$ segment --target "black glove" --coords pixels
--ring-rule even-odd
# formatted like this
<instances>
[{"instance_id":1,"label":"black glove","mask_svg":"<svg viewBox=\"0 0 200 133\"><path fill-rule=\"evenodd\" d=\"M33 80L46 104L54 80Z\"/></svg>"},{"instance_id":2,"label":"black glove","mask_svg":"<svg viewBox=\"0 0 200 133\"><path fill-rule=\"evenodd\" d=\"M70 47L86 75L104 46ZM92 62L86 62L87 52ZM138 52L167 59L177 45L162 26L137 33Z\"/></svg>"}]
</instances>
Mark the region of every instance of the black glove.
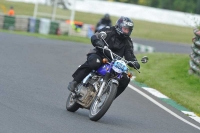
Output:
<instances>
[{"instance_id":1,"label":"black glove","mask_svg":"<svg viewBox=\"0 0 200 133\"><path fill-rule=\"evenodd\" d=\"M97 40L94 44L95 47L98 47L96 46L100 47L104 47L104 42L100 40Z\"/></svg>"},{"instance_id":2,"label":"black glove","mask_svg":"<svg viewBox=\"0 0 200 133\"><path fill-rule=\"evenodd\" d=\"M129 66L134 68L135 69L140 69L140 65L137 61L135 62L129 62L128 64Z\"/></svg>"}]
</instances>

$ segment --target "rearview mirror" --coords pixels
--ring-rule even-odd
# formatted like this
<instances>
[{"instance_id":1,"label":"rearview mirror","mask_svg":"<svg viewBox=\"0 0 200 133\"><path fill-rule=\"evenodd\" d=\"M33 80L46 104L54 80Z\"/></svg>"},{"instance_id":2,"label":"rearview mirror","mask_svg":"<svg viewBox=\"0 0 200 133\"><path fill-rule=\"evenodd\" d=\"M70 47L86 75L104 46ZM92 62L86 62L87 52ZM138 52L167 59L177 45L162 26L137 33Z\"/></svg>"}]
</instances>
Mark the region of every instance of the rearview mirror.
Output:
<instances>
[{"instance_id":1,"label":"rearview mirror","mask_svg":"<svg viewBox=\"0 0 200 133\"><path fill-rule=\"evenodd\" d=\"M147 63L149 59L148 58L147 56L144 56L141 60L142 63Z\"/></svg>"},{"instance_id":2,"label":"rearview mirror","mask_svg":"<svg viewBox=\"0 0 200 133\"><path fill-rule=\"evenodd\" d=\"M106 32L102 31L99 33L99 38L101 39L105 39L107 36Z\"/></svg>"}]
</instances>

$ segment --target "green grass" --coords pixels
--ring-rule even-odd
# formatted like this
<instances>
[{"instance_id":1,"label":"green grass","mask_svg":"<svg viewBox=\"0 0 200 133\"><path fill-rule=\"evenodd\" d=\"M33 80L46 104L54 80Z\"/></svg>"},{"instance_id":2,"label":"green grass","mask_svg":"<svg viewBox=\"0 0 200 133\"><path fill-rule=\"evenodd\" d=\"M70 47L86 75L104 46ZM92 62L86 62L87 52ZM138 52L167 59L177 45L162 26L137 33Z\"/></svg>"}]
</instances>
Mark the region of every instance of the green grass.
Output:
<instances>
[{"instance_id":1,"label":"green grass","mask_svg":"<svg viewBox=\"0 0 200 133\"><path fill-rule=\"evenodd\" d=\"M191 40L193 36L193 32L192 28L163 24L156 23L144 21L136 20L134 20L135 26L134 30L132 34L132 37L144 38L149 39L165 41L175 42L191 44ZM1 0L1 1L0 5L4 5L8 10L11 5L15 8L16 15L27 15L31 16L33 15L34 5L32 4L14 2L4 1L6 0ZM77 11L75 16L75 20L84 22L84 23L96 25L96 24L103 15L90 13L79 12ZM48 13L47 12L51 13L53 8L42 5L39 6L39 11ZM69 10L57 9L57 14L62 15L69 16L71 12ZM115 24L116 21L118 17L111 16L112 23ZM38 16L41 17L43 16Z\"/></svg>"},{"instance_id":2,"label":"green grass","mask_svg":"<svg viewBox=\"0 0 200 133\"><path fill-rule=\"evenodd\" d=\"M7 13L11 5L12 6L13 6L15 11L15 15L22 15L33 16L34 8L35 5L30 3L14 2L7 1L5 0L1 0L0 6L4 5L2 6L6 7L6 9ZM53 8L45 5L39 5L38 8L38 12L51 13L52 13ZM57 12L57 14L60 15L69 16L71 12L70 10L66 10L60 9L58 7ZM0 12L5 12L1 9L0 7ZM39 18L43 16L38 16Z\"/></svg>"},{"instance_id":3,"label":"green grass","mask_svg":"<svg viewBox=\"0 0 200 133\"><path fill-rule=\"evenodd\" d=\"M141 64L141 73L134 72L136 73L136 81L142 82L150 87L154 88L158 90L162 93L166 95L177 102L178 103L186 107L197 114L200 114L200 77L198 77L194 75L190 75L188 74L189 66L189 55L185 54L170 54L158 53L155 53L151 54L146 54L149 58L149 62L146 64ZM144 54L140 54L136 56L139 60L143 55Z\"/></svg>"}]
</instances>

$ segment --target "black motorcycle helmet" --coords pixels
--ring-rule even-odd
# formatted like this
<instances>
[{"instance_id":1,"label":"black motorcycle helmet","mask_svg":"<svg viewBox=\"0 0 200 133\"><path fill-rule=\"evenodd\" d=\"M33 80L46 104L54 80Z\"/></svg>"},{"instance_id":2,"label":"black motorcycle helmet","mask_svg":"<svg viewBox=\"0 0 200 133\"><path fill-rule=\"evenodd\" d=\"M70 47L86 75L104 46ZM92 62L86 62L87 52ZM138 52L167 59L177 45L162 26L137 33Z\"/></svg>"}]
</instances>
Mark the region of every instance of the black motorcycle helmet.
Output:
<instances>
[{"instance_id":1,"label":"black motorcycle helmet","mask_svg":"<svg viewBox=\"0 0 200 133\"><path fill-rule=\"evenodd\" d=\"M109 20L110 19L110 15L109 14L105 14L104 17L104 19Z\"/></svg>"},{"instance_id":2,"label":"black motorcycle helmet","mask_svg":"<svg viewBox=\"0 0 200 133\"><path fill-rule=\"evenodd\" d=\"M125 38L130 36L132 32L134 25L133 21L127 17L123 17L123 16L119 18L116 23L115 28L117 32L120 36ZM127 33L123 32L122 27L123 29L123 27L128 29L130 31Z\"/></svg>"}]
</instances>

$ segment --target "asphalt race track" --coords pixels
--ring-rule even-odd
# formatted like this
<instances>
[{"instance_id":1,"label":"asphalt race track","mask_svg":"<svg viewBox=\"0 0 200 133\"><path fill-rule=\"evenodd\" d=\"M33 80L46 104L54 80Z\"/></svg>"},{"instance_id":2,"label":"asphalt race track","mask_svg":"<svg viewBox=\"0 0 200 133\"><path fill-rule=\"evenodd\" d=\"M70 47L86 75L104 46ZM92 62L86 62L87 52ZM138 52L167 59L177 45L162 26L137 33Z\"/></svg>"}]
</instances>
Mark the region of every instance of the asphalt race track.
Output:
<instances>
[{"instance_id":1,"label":"asphalt race track","mask_svg":"<svg viewBox=\"0 0 200 133\"><path fill-rule=\"evenodd\" d=\"M79 65L83 63L86 59L85 55L92 46L84 44L64 41L46 39L10 34L4 33L0 33L0 133L199 133L199 130L181 121L157 106L138 93L128 88L126 90L120 97L116 99L104 117L97 122L90 121L88 117L88 110L80 109L75 113L68 112L65 108L66 100L69 93L67 86L68 82L72 80L71 75ZM154 97L150 96L185 119L200 127L200 124L196 122L177 110L166 105ZM178 45L178 47L184 49L182 53L190 53L185 46ZM178 51L171 51L176 49L172 47L177 45L170 45L169 52L176 52ZM149 45L159 46L155 42L149 42ZM137 39L138 42L147 41ZM162 48L166 50L166 44Z\"/></svg>"},{"instance_id":2,"label":"asphalt race track","mask_svg":"<svg viewBox=\"0 0 200 133\"><path fill-rule=\"evenodd\" d=\"M170 42L158 41L154 41L146 39L133 38L133 41L137 43L145 45L154 47L155 48L155 52L173 53L177 53L190 54L192 50L191 51L192 41L192 37L191 40L191 44L186 44L176 43Z\"/></svg>"}]
</instances>

